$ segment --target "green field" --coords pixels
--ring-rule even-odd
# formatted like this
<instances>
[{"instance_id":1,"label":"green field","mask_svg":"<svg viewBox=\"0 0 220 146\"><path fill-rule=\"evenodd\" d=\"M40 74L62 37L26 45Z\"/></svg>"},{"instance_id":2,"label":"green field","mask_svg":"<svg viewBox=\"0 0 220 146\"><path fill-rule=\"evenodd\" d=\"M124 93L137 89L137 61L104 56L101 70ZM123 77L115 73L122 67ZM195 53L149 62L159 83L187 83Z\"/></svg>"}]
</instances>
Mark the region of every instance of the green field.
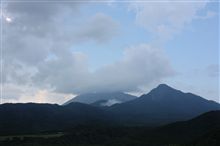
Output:
<instances>
[{"instance_id":1,"label":"green field","mask_svg":"<svg viewBox=\"0 0 220 146\"><path fill-rule=\"evenodd\" d=\"M168 131L167 133L154 131L151 129L144 127L120 127L114 128L104 127L100 128L94 127L79 127L81 128L76 128L64 133L60 132L52 133L53 132L47 133L30 134L16 135L4 136L0 136L0 146L219 146L219 142L220 130L215 130L200 136L193 137L192 135L180 135L175 133L174 135Z\"/></svg>"},{"instance_id":2,"label":"green field","mask_svg":"<svg viewBox=\"0 0 220 146\"><path fill-rule=\"evenodd\" d=\"M17 138L21 140L25 138L56 138L64 135L64 133L60 132L56 133L44 134L32 134L18 135L14 135L0 136L0 141L9 140L13 140L11 139Z\"/></svg>"}]
</instances>

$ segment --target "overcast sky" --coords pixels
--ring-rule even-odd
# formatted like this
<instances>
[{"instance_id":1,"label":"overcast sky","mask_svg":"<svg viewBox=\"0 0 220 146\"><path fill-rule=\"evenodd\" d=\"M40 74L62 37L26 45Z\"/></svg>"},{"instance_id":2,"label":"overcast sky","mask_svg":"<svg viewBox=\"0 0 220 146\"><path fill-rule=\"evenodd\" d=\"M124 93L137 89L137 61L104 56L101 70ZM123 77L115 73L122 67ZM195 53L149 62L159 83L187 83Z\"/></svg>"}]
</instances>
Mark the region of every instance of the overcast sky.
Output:
<instances>
[{"instance_id":1,"label":"overcast sky","mask_svg":"<svg viewBox=\"0 0 220 146\"><path fill-rule=\"evenodd\" d=\"M117 2L116 0L104 1L68 1L64 2L57 0L41 0L40 2L35 0L8 0L2 2L1 9L1 24L2 30L1 34L2 50L2 76L1 80L3 103L10 102L37 102L62 103L78 94L89 92L111 92L120 91L140 95L147 92L161 83L165 83L184 92L191 92L210 100L219 101L219 3L211 1L196 1L186 2L180 1L128 2Z\"/></svg>"}]
</instances>

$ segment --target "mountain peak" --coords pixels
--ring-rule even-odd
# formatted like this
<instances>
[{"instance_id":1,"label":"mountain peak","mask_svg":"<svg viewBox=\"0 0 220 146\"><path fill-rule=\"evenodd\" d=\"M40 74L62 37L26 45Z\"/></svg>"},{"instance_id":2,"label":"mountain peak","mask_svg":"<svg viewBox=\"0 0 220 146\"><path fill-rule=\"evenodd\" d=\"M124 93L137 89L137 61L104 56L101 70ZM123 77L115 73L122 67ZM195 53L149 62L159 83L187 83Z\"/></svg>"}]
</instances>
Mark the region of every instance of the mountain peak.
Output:
<instances>
[{"instance_id":1,"label":"mountain peak","mask_svg":"<svg viewBox=\"0 0 220 146\"><path fill-rule=\"evenodd\" d=\"M155 88L151 90L148 94L146 94L143 96L144 98L149 95L150 95L151 99L160 101L164 101L164 100L168 101L172 99L173 101L174 97L176 99L181 98L180 95L182 92L181 91L171 87L166 84L161 84L159 85Z\"/></svg>"},{"instance_id":2,"label":"mountain peak","mask_svg":"<svg viewBox=\"0 0 220 146\"><path fill-rule=\"evenodd\" d=\"M177 90L171 87L166 84L161 84L159 85L155 88L152 90L155 91L165 92L170 91L177 91ZM179 90L178 89L178 91L179 91Z\"/></svg>"},{"instance_id":3,"label":"mountain peak","mask_svg":"<svg viewBox=\"0 0 220 146\"><path fill-rule=\"evenodd\" d=\"M162 89L167 88L173 88L171 87L166 84L159 84L157 88L164 88Z\"/></svg>"}]
</instances>

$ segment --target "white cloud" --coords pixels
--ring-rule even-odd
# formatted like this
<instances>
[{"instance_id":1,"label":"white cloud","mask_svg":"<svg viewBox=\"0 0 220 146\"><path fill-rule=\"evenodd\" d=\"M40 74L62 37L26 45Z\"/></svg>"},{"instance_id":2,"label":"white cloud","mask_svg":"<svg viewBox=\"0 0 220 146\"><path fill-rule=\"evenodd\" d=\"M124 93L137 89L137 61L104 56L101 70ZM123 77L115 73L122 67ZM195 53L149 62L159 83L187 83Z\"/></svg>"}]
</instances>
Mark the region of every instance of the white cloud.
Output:
<instances>
[{"instance_id":1,"label":"white cloud","mask_svg":"<svg viewBox=\"0 0 220 146\"><path fill-rule=\"evenodd\" d=\"M204 16L199 15L198 12L203 9L204 9L208 1L192 2L183 2L169 1L171 2L151 3L144 2L142 3L136 3L131 2L129 6L129 10L133 11L136 15L136 23L141 26L145 28L148 31L155 35L156 38L164 41L171 39L175 35L183 30L185 26L193 21L193 20L198 19L207 19L212 17L215 16L215 13L211 11L206 12L206 15Z\"/></svg>"},{"instance_id":2,"label":"white cloud","mask_svg":"<svg viewBox=\"0 0 220 146\"><path fill-rule=\"evenodd\" d=\"M9 23L4 20L3 37L3 78L2 82L3 86L4 97L11 98L8 101L28 101L37 101L39 95L45 95L44 101L49 100L46 95L54 93L58 95L67 95L65 93L73 93L72 88L80 88L87 82L88 74L87 58L86 55L79 52L73 52L72 47L73 45L82 41L95 41L99 43L110 40L117 35L119 24L110 17L102 13L81 18L80 8L84 5L81 3L35 3L15 3L12 2L8 3L4 3L3 12L4 16L13 20ZM47 90L48 94L42 91ZM10 94L11 91L17 94ZM81 25L77 25L79 21Z\"/></svg>"},{"instance_id":3,"label":"white cloud","mask_svg":"<svg viewBox=\"0 0 220 146\"><path fill-rule=\"evenodd\" d=\"M154 82L158 82L162 79L174 75L174 72L171 66L169 61L166 57L162 50L146 44L139 44L141 45L134 46L126 49L123 56L121 60L113 64L104 66L95 72L95 82L98 86L97 89L107 91L111 90L116 91L135 91L139 90L143 86L147 87Z\"/></svg>"},{"instance_id":4,"label":"white cloud","mask_svg":"<svg viewBox=\"0 0 220 146\"><path fill-rule=\"evenodd\" d=\"M111 17L106 15L102 13L97 13L96 15L92 17L84 23L82 25L78 31L76 31L76 35L75 37L82 41L91 40L93 40L97 42L102 43L107 41L110 40L117 35L118 35L119 29L118 30L119 24L120 23L118 23L111 18Z\"/></svg>"},{"instance_id":5,"label":"white cloud","mask_svg":"<svg viewBox=\"0 0 220 146\"><path fill-rule=\"evenodd\" d=\"M216 78L216 77L219 78L219 64L212 64L206 67L204 72L206 72L209 77Z\"/></svg>"},{"instance_id":6,"label":"white cloud","mask_svg":"<svg viewBox=\"0 0 220 146\"><path fill-rule=\"evenodd\" d=\"M3 97L2 102L15 103L24 103L28 102L43 103L55 103L62 104L66 101L74 97L76 95L72 94L67 94L59 93L46 89L39 89L34 87L28 86L19 86L12 84L4 84L3 87Z\"/></svg>"},{"instance_id":7,"label":"white cloud","mask_svg":"<svg viewBox=\"0 0 220 146\"><path fill-rule=\"evenodd\" d=\"M70 53L58 58L58 59L46 61L39 65L38 68L38 73L33 77L33 81L38 85L43 88L47 88L48 87L53 89L57 91L57 92L66 93L73 93L79 90L77 90L77 89L86 84L87 84L89 75L87 63L87 59L85 55L80 53Z\"/></svg>"},{"instance_id":8,"label":"white cloud","mask_svg":"<svg viewBox=\"0 0 220 146\"><path fill-rule=\"evenodd\" d=\"M173 75L174 73L168 59L166 58L164 53L161 50L145 44L140 45L136 46L126 49L123 58L112 64L107 65L100 68L94 72L91 72L88 70L87 59L83 54L70 54L64 58L61 58L57 60L52 60L44 63L39 66L38 71L39 71L34 78L34 82L40 86L54 88L56 92L67 93L78 93L93 92L97 92L124 91L135 91L140 90L142 86L148 87L147 86L154 82L158 82L162 79Z\"/></svg>"},{"instance_id":9,"label":"white cloud","mask_svg":"<svg viewBox=\"0 0 220 146\"><path fill-rule=\"evenodd\" d=\"M26 94L22 94L22 96L18 98L20 99L15 102L27 102L44 103L54 103L63 104L65 100L66 101L74 97L76 95L72 94L67 94L57 93L53 91L52 92L48 90L37 90L32 93Z\"/></svg>"},{"instance_id":10,"label":"white cloud","mask_svg":"<svg viewBox=\"0 0 220 146\"><path fill-rule=\"evenodd\" d=\"M105 106L111 106L115 104L121 103L122 102L116 99L110 99L100 105Z\"/></svg>"}]
</instances>

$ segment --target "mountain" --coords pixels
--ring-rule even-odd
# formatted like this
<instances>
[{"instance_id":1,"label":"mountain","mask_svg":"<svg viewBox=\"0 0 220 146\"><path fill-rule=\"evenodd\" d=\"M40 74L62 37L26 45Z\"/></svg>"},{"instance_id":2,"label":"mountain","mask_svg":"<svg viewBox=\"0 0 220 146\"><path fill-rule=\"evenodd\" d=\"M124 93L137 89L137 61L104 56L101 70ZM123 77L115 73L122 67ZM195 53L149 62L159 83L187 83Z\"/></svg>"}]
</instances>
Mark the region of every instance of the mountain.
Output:
<instances>
[{"instance_id":1,"label":"mountain","mask_svg":"<svg viewBox=\"0 0 220 146\"><path fill-rule=\"evenodd\" d=\"M125 121L129 121L136 125L156 125L168 123L181 120L186 120L194 117L205 112L213 110L220 110L220 104L216 103L217 102L207 100L199 96L195 95L191 93L184 93L181 91L172 88L165 84L161 84L156 88L152 90L147 94L145 94L138 98L124 103L114 105L109 108L109 111L113 112L119 116L122 123L129 123Z\"/></svg>"},{"instance_id":2,"label":"mountain","mask_svg":"<svg viewBox=\"0 0 220 146\"><path fill-rule=\"evenodd\" d=\"M199 96L189 93L184 93L178 90L172 88L164 84L162 84L148 93L132 100L122 103L110 106L100 107L92 104L88 104L73 102L62 106L55 104L37 104L33 103L21 104L4 104L0 105L0 134L22 133L34 133L48 131L59 131L80 125L85 125L89 126L93 125L106 126L145 126L154 127L178 121L188 120L201 114L213 110L220 110L220 104L205 99ZM108 100L97 101L98 104L109 102ZM125 94L118 94L123 96L123 100ZM104 97L110 97L109 95Z\"/></svg>"},{"instance_id":3,"label":"mountain","mask_svg":"<svg viewBox=\"0 0 220 146\"><path fill-rule=\"evenodd\" d=\"M205 140L205 135L209 135L220 132L220 110L216 110L218 111L211 111L198 116L192 119L185 121L184 121L173 123L157 128L156 129L154 133L161 133L159 134L164 135L164 139L166 137L167 141L169 139L170 141L175 139L175 141L187 142L191 142L196 143L200 141L198 141L202 136Z\"/></svg>"},{"instance_id":4,"label":"mountain","mask_svg":"<svg viewBox=\"0 0 220 146\"><path fill-rule=\"evenodd\" d=\"M62 136L58 137L50 137L46 138L42 137L27 137L14 139L10 140L0 141L0 146L12 145L21 146L25 145L46 146L50 145L57 146L63 145L92 146L96 145L97 146L135 146L220 146L220 111L210 111L192 119L185 121L173 123L167 125L154 128L140 127L125 127L121 126L113 127L85 126L80 126L69 129Z\"/></svg>"},{"instance_id":5,"label":"mountain","mask_svg":"<svg viewBox=\"0 0 220 146\"><path fill-rule=\"evenodd\" d=\"M91 104L97 102L104 101L104 100L106 101L106 105L111 105L111 103L121 103L131 100L138 98L135 96L134 96L120 92L110 92L112 93L108 92L110 93L92 93L82 94L77 96L63 104L66 105L73 102L78 102L82 103Z\"/></svg>"},{"instance_id":6,"label":"mountain","mask_svg":"<svg viewBox=\"0 0 220 146\"><path fill-rule=\"evenodd\" d=\"M25 133L34 133L48 131L53 131L53 130L57 131L67 129L79 125L102 125L102 124L106 125L113 124L112 115L96 107L85 104L75 102L69 104L65 106L61 106L54 104L37 104L33 103L21 104L6 104L0 105L0 134Z\"/></svg>"}]
</instances>

